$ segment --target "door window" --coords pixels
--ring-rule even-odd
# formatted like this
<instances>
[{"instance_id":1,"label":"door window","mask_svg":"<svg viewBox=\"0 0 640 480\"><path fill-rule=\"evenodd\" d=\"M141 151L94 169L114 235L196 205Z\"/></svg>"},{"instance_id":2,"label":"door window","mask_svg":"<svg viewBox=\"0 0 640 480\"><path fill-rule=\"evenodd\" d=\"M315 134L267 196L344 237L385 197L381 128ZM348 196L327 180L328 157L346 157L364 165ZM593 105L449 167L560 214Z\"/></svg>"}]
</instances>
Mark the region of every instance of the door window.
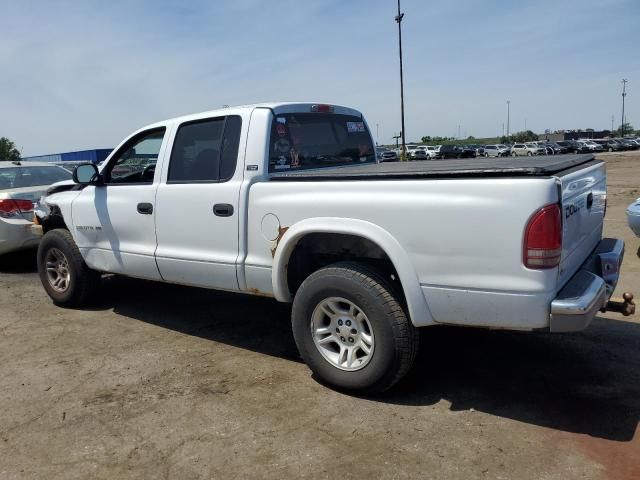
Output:
<instances>
[{"instance_id":1,"label":"door window","mask_svg":"<svg viewBox=\"0 0 640 480\"><path fill-rule=\"evenodd\" d=\"M165 132L165 128L148 131L142 133L133 138L128 142L115 154L108 167L105 177L108 184L121 184L152 183L154 177L155 169Z\"/></svg>"},{"instance_id":2,"label":"door window","mask_svg":"<svg viewBox=\"0 0 640 480\"><path fill-rule=\"evenodd\" d=\"M176 134L170 161L168 177L168 183L188 183L221 182L229 180L235 173L239 148L240 134L242 121L240 116L234 115L186 123L180 126Z\"/></svg>"}]
</instances>

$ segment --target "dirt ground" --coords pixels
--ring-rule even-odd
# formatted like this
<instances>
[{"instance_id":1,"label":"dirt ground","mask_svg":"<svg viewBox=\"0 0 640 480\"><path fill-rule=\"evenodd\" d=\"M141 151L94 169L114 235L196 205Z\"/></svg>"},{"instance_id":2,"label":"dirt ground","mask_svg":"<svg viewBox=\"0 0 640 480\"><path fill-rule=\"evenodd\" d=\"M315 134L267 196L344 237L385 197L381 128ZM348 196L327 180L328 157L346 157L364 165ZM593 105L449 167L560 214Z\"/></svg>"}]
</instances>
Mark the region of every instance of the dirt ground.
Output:
<instances>
[{"instance_id":1,"label":"dirt ground","mask_svg":"<svg viewBox=\"0 0 640 480\"><path fill-rule=\"evenodd\" d=\"M55 307L46 296L35 273L33 252L0 258L0 479L29 478L64 479L89 478L265 478L602 479L640 479L640 324L637 316L626 318L613 314L602 315L584 332L573 334L514 333L457 328L432 328L423 331L421 353L409 377L394 390L378 398L358 398L336 392L317 383L299 358L290 334L288 308L268 299L213 292L115 277L105 278L101 303L89 310L66 310ZM609 197L605 234L625 238L627 251L618 293L628 289L640 295L640 259L635 255L639 243L626 225L624 208L640 194L640 152L602 155L608 163Z\"/></svg>"}]
</instances>

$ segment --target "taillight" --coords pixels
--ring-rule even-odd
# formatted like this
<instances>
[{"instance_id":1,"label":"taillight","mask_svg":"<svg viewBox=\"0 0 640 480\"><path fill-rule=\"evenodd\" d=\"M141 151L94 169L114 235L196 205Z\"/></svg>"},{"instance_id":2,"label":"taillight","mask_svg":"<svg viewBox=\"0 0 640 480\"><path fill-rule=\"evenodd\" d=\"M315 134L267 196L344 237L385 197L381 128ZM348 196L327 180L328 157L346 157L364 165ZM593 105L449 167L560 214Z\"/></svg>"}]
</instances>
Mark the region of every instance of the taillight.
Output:
<instances>
[{"instance_id":1,"label":"taillight","mask_svg":"<svg viewBox=\"0 0 640 480\"><path fill-rule=\"evenodd\" d=\"M545 207L536 212L529 221L525 230L523 258L524 265L528 268L535 269L548 269L553 268L559 265L562 251L562 231L561 214L559 205L553 204Z\"/></svg>"},{"instance_id":2,"label":"taillight","mask_svg":"<svg viewBox=\"0 0 640 480\"><path fill-rule=\"evenodd\" d=\"M33 203L31 200L13 199L0 199L0 217L6 218L10 218L15 217L23 213L27 213L33 211Z\"/></svg>"}]
</instances>

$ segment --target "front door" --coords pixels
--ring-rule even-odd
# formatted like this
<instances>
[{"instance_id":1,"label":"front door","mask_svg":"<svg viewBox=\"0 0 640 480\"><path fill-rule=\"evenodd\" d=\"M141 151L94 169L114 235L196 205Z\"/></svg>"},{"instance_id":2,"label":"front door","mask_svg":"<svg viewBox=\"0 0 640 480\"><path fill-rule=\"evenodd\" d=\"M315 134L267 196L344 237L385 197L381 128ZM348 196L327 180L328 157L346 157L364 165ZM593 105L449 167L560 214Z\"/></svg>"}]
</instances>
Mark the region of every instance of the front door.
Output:
<instances>
[{"instance_id":1,"label":"front door","mask_svg":"<svg viewBox=\"0 0 640 480\"><path fill-rule=\"evenodd\" d=\"M169 163L163 175L167 180L160 183L157 194L156 228L158 244L156 252L156 260L163 279L170 282L227 290L239 290L236 272L239 243L238 199L243 173L242 167L237 168L239 147L242 120L240 116L232 115L182 123L176 131Z\"/></svg>"},{"instance_id":2,"label":"front door","mask_svg":"<svg viewBox=\"0 0 640 480\"><path fill-rule=\"evenodd\" d=\"M99 270L155 280L161 280L154 256L156 244L155 220L156 216L155 199L157 184L155 172L156 162L164 147L165 128L158 128L137 134L125 143L112 157L102 172L105 184L98 186L86 186L74 201L72 207L73 226L75 239L89 267Z\"/></svg>"}]
</instances>

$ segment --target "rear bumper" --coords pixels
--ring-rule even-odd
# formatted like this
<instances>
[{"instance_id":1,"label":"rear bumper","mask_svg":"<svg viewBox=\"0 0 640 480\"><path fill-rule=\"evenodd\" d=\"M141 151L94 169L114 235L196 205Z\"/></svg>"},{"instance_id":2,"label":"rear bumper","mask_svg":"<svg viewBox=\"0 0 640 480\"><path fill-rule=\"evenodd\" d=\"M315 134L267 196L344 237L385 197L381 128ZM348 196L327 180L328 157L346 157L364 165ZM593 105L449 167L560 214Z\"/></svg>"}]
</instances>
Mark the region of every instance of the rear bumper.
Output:
<instances>
[{"instance_id":1,"label":"rear bumper","mask_svg":"<svg viewBox=\"0 0 640 480\"><path fill-rule=\"evenodd\" d=\"M0 254L3 254L18 250L35 247L39 244L40 237L33 235L31 231L32 223L22 219L13 219L9 220L0 220Z\"/></svg>"},{"instance_id":2,"label":"rear bumper","mask_svg":"<svg viewBox=\"0 0 640 480\"><path fill-rule=\"evenodd\" d=\"M604 309L617 284L624 253L624 241L617 239L606 238L600 241L594 252L590 255L578 271L561 290L551 304L549 330L553 332L569 332L583 330L589 325L599 310Z\"/></svg>"}]
</instances>

